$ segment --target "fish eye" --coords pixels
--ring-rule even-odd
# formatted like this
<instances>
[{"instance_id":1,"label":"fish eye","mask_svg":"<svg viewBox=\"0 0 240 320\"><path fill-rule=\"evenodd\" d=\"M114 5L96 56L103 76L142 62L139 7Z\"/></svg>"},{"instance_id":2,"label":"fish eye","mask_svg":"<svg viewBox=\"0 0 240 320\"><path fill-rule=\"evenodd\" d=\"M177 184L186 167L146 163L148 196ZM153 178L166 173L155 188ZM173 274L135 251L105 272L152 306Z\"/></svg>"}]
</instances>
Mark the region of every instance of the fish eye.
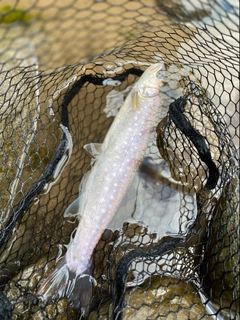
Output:
<instances>
[{"instance_id":1,"label":"fish eye","mask_svg":"<svg viewBox=\"0 0 240 320\"><path fill-rule=\"evenodd\" d=\"M153 97L159 94L159 88L155 87L144 86L139 90L141 95L147 97Z\"/></svg>"}]
</instances>

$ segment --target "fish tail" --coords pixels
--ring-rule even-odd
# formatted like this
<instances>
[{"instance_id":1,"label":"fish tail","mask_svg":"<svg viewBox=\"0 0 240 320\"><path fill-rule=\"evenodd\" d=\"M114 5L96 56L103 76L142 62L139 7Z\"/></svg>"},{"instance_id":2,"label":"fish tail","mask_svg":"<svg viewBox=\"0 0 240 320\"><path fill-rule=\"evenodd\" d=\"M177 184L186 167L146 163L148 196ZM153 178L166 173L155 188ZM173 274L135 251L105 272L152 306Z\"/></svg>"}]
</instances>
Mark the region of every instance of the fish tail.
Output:
<instances>
[{"instance_id":1,"label":"fish tail","mask_svg":"<svg viewBox=\"0 0 240 320\"><path fill-rule=\"evenodd\" d=\"M70 270L66 262L66 258L64 257L53 272L46 278L38 290L36 295L39 300L45 302L54 301L58 300L63 297L67 297L70 302L70 305L81 312L81 316L85 318L88 314L92 297L93 284L96 284L96 281L92 275L92 267L90 267L81 274L79 275L74 272Z\"/></svg>"}]
</instances>

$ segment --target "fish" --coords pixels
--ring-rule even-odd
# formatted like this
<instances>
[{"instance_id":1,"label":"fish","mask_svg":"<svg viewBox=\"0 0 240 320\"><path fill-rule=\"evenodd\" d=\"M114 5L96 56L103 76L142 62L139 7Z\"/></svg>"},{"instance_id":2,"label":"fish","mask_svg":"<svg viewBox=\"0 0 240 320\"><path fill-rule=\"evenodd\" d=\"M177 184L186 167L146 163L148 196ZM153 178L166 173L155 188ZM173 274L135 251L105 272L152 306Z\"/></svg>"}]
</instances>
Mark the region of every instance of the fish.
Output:
<instances>
[{"instance_id":1,"label":"fish","mask_svg":"<svg viewBox=\"0 0 240 320\"><path fill-rule=\"evenodd\" d=\"M68 246L66 253L52 273L42 283L36 294L39 299L44 302L59 299L65 296L70 300L72 306L80 311L83 318L88 314L90 306L93 286L97 282L92 275L92 255L95 247L104 231L115 214L129 186L145 155L151 134L155 132L163 102L161 98L161 88L164 83L164 75L166 71L163 61L149 66L133 86L113 122L102 144L88 144L85 149L96 158L89 174L83 192L80 183L80 194L79 199L74 201L71 207L77 208L80 219L75 235Z\"/></svg>"},{"instance_id":2,"label":"fish","mask_svg":"<svg viewBox=\"0 0 240 320\"><path fill-rule=\"evenodd\" d=\"M210 299L207 298L201 288L200 280L199 279L197 274L196 273L195 278L192 279L192 281L195 285L200 298L202 303L205 307L206 313L211 316L212 319L215 320L224 320L224 318L217 312L212 304Z\"/></svg>"},{"instance_id":3,"label":"fish","mask_svg":"<svg viewBox=\"0 0 240 320\"><path fill-rule=\"evenodd\" d=\"M224 320L224 318L218 313L217 312L214 308L210 301L207 298L201 290L198 290L198 293L203 304L204 306L205 304L205 308L208 315L211 315L212 319L215 320Z\"/></svg>"}]
</instances>

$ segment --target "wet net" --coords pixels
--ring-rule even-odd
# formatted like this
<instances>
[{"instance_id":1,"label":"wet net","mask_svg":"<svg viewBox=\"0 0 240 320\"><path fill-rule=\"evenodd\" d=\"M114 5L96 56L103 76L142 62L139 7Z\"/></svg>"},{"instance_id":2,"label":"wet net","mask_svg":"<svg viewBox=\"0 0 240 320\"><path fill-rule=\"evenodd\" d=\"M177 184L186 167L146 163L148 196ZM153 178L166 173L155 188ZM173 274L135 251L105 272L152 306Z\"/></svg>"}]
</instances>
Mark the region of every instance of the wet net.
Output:
<instances>
[{"instance_id":1,"label":"wet net","mask_svg":"<svg viewBox=\"0 0 240 320\"><path fill-rule=\"evenodd\" d=\"M10 1L0 0L0 7L0 288L0 319L48 319L65 320L84 319L239 319L239 167L239 2L232 0L138 0L85 0L73 1L29 0ZM131 164L105 166L115 155L101 146L107 134L110 141L113 126L120 123L115 153L121 158L121 149L129 156L131 145L128 139L124 140L124 133L135 129L135 122L128 126L131 113L120 117L121 107L126 105L136 113L140 108L141 94L152 94L144 72L151 64L157 64L160 83L157 89L160 100L143 156L132 176L129 170ZM86 200L91 192L101 193L110 174L121 177L121 172L130 177L127 189L122 193L121 179L116 190L114 182L105 194L104 201L121 195L121 200L103 233L99 231L110 211L103 207L98 196ZM91 225L79 241L89 243L94 237L98 240L93 249L86 250L76 241L79 227L87 218L91 220ZM89 253L87 274L83 276L76 270ZM134 95L135 83L143 83L143 90ZM104 159L102 169L92 178L100 159ZM81 216L85 205L90 202L92 209ZM141 124L136 125L144 133L144 116ZM144 144L141 139L134 152ZM103 174L105 178L99 185L98 179ZM70 264L78 260L77 268Z\"/></svg>"}]
</instances>

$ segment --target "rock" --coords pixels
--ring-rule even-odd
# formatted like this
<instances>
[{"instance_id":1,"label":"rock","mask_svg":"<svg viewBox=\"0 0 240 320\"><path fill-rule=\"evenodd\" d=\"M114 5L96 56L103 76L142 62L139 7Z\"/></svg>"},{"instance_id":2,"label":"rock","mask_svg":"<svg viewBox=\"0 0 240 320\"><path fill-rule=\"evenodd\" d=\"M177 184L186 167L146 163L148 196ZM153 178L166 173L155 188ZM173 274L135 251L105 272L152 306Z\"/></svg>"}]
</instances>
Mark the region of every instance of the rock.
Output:
<instances>
[{"instance_id":1,"label":"rock","mask_svg":"<svg viewBox=\"0 0 240 320\"><path fill-rule=\"evenodd\" d=\"M195 288L192 284L178 279L165 276L157 276L153 276L153 277L145 282L142 287L136 287L127 291L125 301L127 304L125 309L124 309L122 318L123 320L146 319L150 320L153 319L163 319L172 320L176 319L181 320L193 320L198 319L211 320L211 317L205 315L205 309L201 302L201 301ZM112 319L112 311L113 305L112 298L104 303L96 310L91 313L88 320L102 319L100 320L108 320Z\"/></svg>"}]
</instances>

